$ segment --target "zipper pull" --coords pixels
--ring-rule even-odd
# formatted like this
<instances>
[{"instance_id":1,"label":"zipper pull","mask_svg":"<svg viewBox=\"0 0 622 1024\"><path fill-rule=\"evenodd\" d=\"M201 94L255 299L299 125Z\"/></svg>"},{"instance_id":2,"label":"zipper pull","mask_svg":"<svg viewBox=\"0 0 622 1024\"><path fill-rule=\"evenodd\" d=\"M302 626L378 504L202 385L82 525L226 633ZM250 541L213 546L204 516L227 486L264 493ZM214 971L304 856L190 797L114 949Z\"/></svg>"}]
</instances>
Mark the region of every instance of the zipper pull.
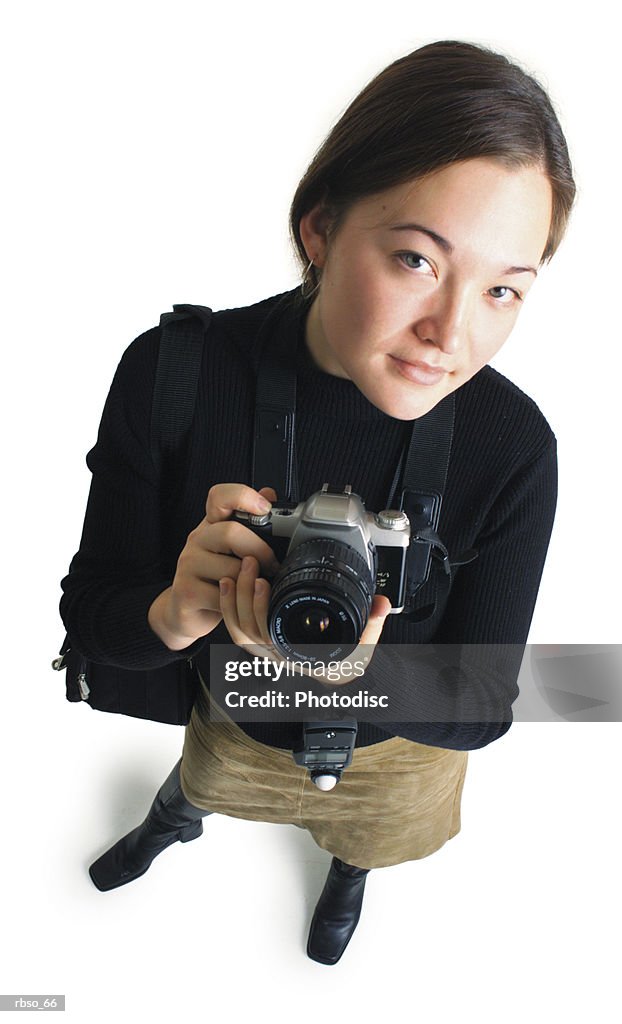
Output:
<instances>
[{"instance_id":1,"label":"zipper pull","mask_svg":"<svg viewBox=\"0 0 622 1024\"><path fill-rule=\"evenodd\" d=\"M86 662L83 662L81 666L81 670L78 674L77 679L78 687L79 687L82 700L86 700L90 693L90 689L87 683L86 674Z\"/></svg>"}]
</instances>

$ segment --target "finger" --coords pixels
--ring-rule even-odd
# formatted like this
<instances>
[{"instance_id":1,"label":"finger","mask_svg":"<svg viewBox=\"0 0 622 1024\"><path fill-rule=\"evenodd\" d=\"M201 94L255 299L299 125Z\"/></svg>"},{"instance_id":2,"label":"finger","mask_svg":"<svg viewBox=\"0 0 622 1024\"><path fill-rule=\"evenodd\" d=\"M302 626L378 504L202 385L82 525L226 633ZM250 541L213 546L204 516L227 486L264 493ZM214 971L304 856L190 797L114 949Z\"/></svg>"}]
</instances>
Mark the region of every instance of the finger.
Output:
<instances>
[{"instance_id":1,"label":"finger","mask_svg":"<svg viewBox=\"0 0 622 1024\"><path fill-rule=\"evenodd\" d=\"M270 636L268 625L268 613L271 591L271 587L267 580L258 577L255 582L254 608L255 612L255 619L257 623L261 638L261 643L271 646L273 642Z\"/></svg>"},{"instance_id":2,"label":"finger","mask_svg":"<svg viewBox=\"0 0 622 1024\"><path fill-rule=\"evenodd\" d=\"M272 505L278 500L277 492L271 487L264 487L259 489L259 493L268 500L269 500ZM271 564L266 567L264 567L268 575L275 575L281 565L273 554L273 560Z\"/></svg>"},{"instance_id":3,"label":"finger","mask_svg":"<svg viewBox=\"0 0 622 1024\"><path fill-rule=\"evenodd\" d=\"M386 618L391 609L391 604L388 598L384 596L375 595L373 600L367 625L361 637L360 644L371 645L377 644L383 629Z\"/></svg>"},{"instance_id":4,"label":"finger","mask_svg":"<svg viewBox=\"0 0 622 1024\"><path fill-rule=\"evenodd\" d=\"M255 514L264 514L270 510L270 500L262 496L259 492L247 485L236 483L226 483L213 486L209 491L206 503L206 517L209 522L213 523L229 519L233 511L240 510Z\"/></svg>"},{"instance_id":5,"label":"finger","mask_svg":"<svg viewBox=\"0 0 622 1024\"><path fill-rule=\"evenodd\" d=\"M261 639L261 633L255 615L255 583L258 573L258 564L255 558L247 556L242 560L240 573L237 578L236 591L237 619L241 632L253 643L259 643Z\"/></svg>"},{"instance_id":6,"label":"finger","mask_svg":"<svg viewBox=\"0 0 622 1024\"><path fill-rule=\"evenodd\" d=\"M233 521L210 523L205 520L193 533L193 541L206 552L218 555L232 555L240 560L245 556L250 555L257 559L266 575L274 575L279 568L279 564L270 545L241 523ZM233 563L227 563L226 571L211 576L208 574L206 578L221 578L224 574L236 578L239 572L239 566ZM201 560L204 567L205 562Z\"/></svg>"},{"instance_id":7,"label":"finger","mask_svg":"<svg viewBox=\"0 0 622 1024\"><path fill-rule=\"evenodd\" d=\"M181 556L178 562L178 569L182 575L207 583L213 583L217 588L219 579L226 577L237 579L240 569L240 559L223 553L217 553L211 550L195 550L189 554Z\"/></svg>"},{"instance_id":8,"label":"finger","mask_svg":"<svg viewBox=\"0 0 622 1024\"><path fill-rule=\"evenodd\" d=\"M236 581L230 578L223 578L219 581L220 601L220 607L224 622L227 629L234 644L244 643L245 639L240 628L237 612L236 587Z\"/></svg>"},{"instance_id":9,"label":"finger","mask_svg":"<svg viewBox=\"0 0 622 1024\"><path fill-rule=\"evenodd\" d=\"M262 487L258 493L264 497L273 505L277 500L277 493L273 488L269 487Z\"/></svg>"}]
</instances>

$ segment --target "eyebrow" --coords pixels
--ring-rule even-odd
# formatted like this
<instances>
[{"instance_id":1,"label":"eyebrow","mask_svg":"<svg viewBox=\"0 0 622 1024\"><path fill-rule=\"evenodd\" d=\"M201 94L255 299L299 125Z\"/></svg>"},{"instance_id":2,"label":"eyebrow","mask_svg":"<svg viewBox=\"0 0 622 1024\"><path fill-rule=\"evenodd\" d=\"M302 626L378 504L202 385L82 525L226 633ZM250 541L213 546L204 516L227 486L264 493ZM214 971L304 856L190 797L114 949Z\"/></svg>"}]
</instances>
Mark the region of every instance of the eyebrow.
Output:
<instances>
[{"instance_id":1,"label":"eyebrow","mask_svg":"<svg viewBox=\"0 0 622 1024\"><path fill-rule=\"evenodd\" d=\"M453 253L454 247L449 241L434 231L422 225L414 223L405 223L390 226L390 231L414 231L422 233L429 237L442 249L449 254ZM537 277L537 271L534 267L528 266L511 266L501 272L502 276L528 272Z\"/></svg>"}]
</instances>

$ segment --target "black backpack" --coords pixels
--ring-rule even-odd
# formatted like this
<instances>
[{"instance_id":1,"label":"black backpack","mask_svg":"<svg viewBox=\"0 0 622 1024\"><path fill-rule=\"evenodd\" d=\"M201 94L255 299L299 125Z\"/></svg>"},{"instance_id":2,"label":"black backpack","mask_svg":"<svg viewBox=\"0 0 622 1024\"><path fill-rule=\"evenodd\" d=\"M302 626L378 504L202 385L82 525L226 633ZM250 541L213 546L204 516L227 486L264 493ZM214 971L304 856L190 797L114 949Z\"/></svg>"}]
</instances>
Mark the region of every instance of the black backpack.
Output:
<instances>
[{"instance_id":1,"label":"black backpack","mask_svg":"<svg viewBox=\"0 0 622 1024\"><path fill-rule=\"evenodd\" d=\"M187 725L196 698L198 683L192 659L183 657L168 665L152 670L131 670L92 662L78 651L67 634L56 659L51 664L55 670L66 670L66 698L71 702L86 702L92 709L176 725ZM212 310L206 306L179 304L160 316L161 337L153 399L150 437L154 462L165 472L168 460L180 449L192 422L196 397L204 336L211 322Z\"/></svg>"}]
</instances>

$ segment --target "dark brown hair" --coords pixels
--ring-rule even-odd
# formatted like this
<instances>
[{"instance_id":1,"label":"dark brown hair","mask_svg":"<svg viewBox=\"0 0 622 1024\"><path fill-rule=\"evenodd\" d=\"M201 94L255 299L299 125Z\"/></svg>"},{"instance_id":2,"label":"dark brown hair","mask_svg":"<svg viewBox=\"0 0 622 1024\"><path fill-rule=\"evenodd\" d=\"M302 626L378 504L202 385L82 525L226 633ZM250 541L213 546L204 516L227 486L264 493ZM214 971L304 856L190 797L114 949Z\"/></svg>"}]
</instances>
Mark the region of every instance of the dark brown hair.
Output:
<instances>
[{"instance_id":1,"label":"dark brown hair","mask_svg":"<svg viewBox=\"0 0 622 1024\"><path fill-rule=\"evenodd\" d=\"M553 196L551 227L541 262L550 260L563 236L576 192L566 140L550 100L542 85L508 58L481 46L458 41L439 41L422 47L386 66L353 100L320 147L299 184L290 207L290 234L302 269L309 263L299 231L300 219L321 201L330 220L330 234L334 236L350 207L360 199L411 180L457 161L483 156L494 158L509 168L540 165L550 180ZM309 274L315 287L319 282L319 271L313 266Z\"/></svg>"}]
</instances>

